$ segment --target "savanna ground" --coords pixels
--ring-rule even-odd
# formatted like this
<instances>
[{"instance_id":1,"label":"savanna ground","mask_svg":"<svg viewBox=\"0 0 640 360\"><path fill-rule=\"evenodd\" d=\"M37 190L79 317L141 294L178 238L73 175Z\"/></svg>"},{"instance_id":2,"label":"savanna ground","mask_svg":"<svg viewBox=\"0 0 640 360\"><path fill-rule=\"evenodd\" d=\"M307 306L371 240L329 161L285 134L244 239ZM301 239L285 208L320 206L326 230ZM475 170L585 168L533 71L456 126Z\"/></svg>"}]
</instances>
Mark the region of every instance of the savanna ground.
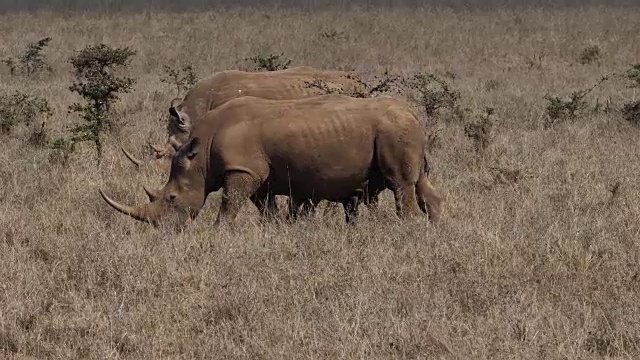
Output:
<instances>
[{"instance_id":1,"label":"savanna ground","mask_svg":"<svg viewBox=\"0 0 640 360\"><path fill-rule=\"evenodd\" d=\"M562 95L588 88L609 72L622 72L640 60L640 10L604 7L580 9L465 12L442 9L337 12L333 11L240 10L185 14L94 15L8 14L0 16L1 58L21 52L26 43L51 35L45 55L54 73L37 77L11 76L2 68L2 92L18 90L47 98L54 113L47 123L52 139L65 133L65 127L80 120L66 108L78 98L67 89L73 80L67 58L86 45L101 42L114 46L129 46L137 52L126 74L137 79L133 92L124 95L115 108L125 126L106 139L104 160L98 168L91 147L82 145L64 165L51 160L50 150L29 146L24 131L2 136L0 159L0 358L303 358L567 359L640 358L639 248L640 219L640 128L623 119L618 109L637 95L620 76L605 82L586 97L590 107L576 117L547 126L545 94ZM131 204L147 201L140 185L161 186L168 175L152 167L135 168L118 152L120 143L150 161L147 143L164 141L167 106L176 89L161 81L163 64L178 67L190 62L202 78L218 70L250 67L244 57L281 52L295 65L354 70L368 80L388 68L393 74L432 73L444 79L459 93L464 116L444 116L430 123L434 186L446 197L444 220L436 227L425 221L397 221L388 190L378 214L364 213L356 227L345 226L341 212L290 225L259 225L255 209L248 202L233 229L214 230L211 225L217 213L217 194L212 194L194 229L177 235L136 222L110 209L97 194L100 187L120 201ZM479 153L463 129L487 107L495 109L490 147ZM583 48L597 45L601 58L586 65L577 61ZM594 111L594 106L609 101L609 109Z\"/></svg>"}]
</instances>

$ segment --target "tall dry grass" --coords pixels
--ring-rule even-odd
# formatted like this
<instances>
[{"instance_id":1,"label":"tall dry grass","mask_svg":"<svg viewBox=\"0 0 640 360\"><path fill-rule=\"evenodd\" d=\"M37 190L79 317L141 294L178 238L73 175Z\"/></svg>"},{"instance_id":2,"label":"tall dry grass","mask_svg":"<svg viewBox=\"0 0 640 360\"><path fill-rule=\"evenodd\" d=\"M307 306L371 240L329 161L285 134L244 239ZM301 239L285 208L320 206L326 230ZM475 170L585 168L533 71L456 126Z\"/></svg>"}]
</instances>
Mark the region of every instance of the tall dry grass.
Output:
<instances>
[{"instance_id":1,"label":"tall dry grass","mask_svg":"<svg viewBox=\"0 0 640 360\"><path fill-rule=\"evenodd\" d=\"M640 129L624 121L617 112L591 112L546 129L543 96L586 88L611 71L619 72L640 61L640 11L627 9L589 8L584 9L469 12L447 10L318 12L240 10L194 14L102 15L3 15L0 19L0 58L20 52L26 43L50 35L53 39L46 53L55 74L33 79L2 73L1 91L17 90L47 97L56 115L49 122L52 138L64 134L64 126L80 121L66 109L77 98L67 89L72 80L68 59L72 51L97 42L131 47L138 51L128 74L138 79L133 93L125 95L116 108L125 124L120 135L108 137L103 164L97 168L90 147L81 147L66 166L49 162L49 152L26 145L22 134L1 137L0 173L0 358L331 358L554 359L640 358L640 245L640 185ZM394 73L431 72L449 80L473 118L486 106L495 108L495 136L488 151L480 157L464 132L464 121L441 121L434 125L434 185L446 197L444 221L437 227L423 221L399 221L393 216L391 195L387 191L379 214L366 214L353 229L344 225L341 214L317 218L294 225L259 226L255 209L247 203L234 230L215 230L211 226L217 211L217 196L213 194L193 231L176 235L138 223L110 209L97 195L99 186L126 203L146 201L140 185L160 186L168 176L151 167L136 171L118 151L120 143L149 159L145 143L165 140L164 119L175 88L160 81L162 66L192 63L202 77L223 69L248 67L246 56L282 52L296 64L333 69L354 69L368 79L388 69ZM638 95L618 78L605 83L588 96L588 101L610 99L614 108ZM604 53L600 64L581 65L575 61L584 47L596 44ZM333 29L343 35L331 40L318 35ZM530 65L542 53L542 63Z\"/></svg>"}]
</instances>

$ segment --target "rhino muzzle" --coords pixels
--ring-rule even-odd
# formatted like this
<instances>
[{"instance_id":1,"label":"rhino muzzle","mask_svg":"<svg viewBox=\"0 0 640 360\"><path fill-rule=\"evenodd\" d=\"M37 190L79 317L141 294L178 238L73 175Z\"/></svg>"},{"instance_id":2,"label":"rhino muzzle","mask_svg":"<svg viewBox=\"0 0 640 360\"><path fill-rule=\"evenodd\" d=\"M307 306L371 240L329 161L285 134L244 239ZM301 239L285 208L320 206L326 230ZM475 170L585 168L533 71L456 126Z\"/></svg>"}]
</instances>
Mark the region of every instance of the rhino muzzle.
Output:
<instances>
[{"instance_id":1,"label":"rhino muzzle","mask_svg":"<svg viewBox=\"0 0 640 360\"><path fill-rule=\"evenodd\" d=\"M168 225L171 229L182 230L195 224L195 218L198 212L190 212L183 209L167 206L161 200L161 195L158 191L143 186L144 189L151 202L147 204L133 207L121 204L107 196L102 189L99 189L100 194L107 204L108 204L117 211L121 213L129 216L136 220L150 224L156 227Z\"/></svg>"}]
</instances>

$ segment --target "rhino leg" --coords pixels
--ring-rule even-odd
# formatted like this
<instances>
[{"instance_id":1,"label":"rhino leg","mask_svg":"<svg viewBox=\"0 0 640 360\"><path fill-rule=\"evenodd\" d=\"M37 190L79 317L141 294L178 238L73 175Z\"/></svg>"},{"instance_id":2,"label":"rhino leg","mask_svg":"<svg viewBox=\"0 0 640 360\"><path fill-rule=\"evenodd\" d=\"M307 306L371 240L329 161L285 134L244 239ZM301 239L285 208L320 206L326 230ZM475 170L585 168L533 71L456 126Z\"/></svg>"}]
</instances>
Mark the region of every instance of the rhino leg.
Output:
<instances>
[{"instance_id":1,"label":"rhino leg","mask_svg":"<svg viewBox=\"0 0 640 360\"><path fill-rule=\"evenodd\" d=\"M311 199L304 199L294 196L290 196L288 203L289 209L287 217L287 222L293 223L298 220L299 216L306 217L315 212L315 205Z\"/></svg>"},{"instance_id":2,"label":"rhino leg","mask_svg":"<svg viewBox=\"0 0 640 360\"><path fill-rule=\"evenodd\" d=\"M406 185L402 184L404 185L394 187L393 189L396 206L396 212L399 217L403 218L413 216L421 213L417 200L415 186L414 184L410 185Z\"/></svg>"},{"instance_id":3,"label":"rhino leg","mask_svg":"<svg viewBox=\"0 0 640 360\"><path fill-rule=\"evenodd\" d=\"M299 209L300 216L305 217L307 218L312 216L315 215L316 208L318 204L318 203L310 199L306 199L302 204L300 210Z\"/></svg>"},{"instance_id":4,"label":"rhino leg","mask_svg":"<svg viewBox=\"0 0 640 360\"><path fill-rule=\"evenodd\" d=\"M325 209L324 207L323 217L330 216L337 214L339 204L336 204L338 203L328 201L326 204Z\"/></svg>"},{"instance_id":5,"label":"rhino leg","mask_svg":"<svg viewBox=\"0 0 640 360\"><path fill-rule=\"evenodd\" d=\"M398 144L390 142L386 144L383 140L379 145L378 162L377 166L380 171L381 179L374 177L376 181L369 187L378 190L388 187L393 191L396 205L396 213L400 218L411 217L422 214L419 208L416 195L416 184L421 177L424 177L423 164L423 155L416 156L415 152L412 152L410 147L398 148Z\"/></svg>"},{"instance_id":6,"label":"rhino leg","mask_svg":"<svg viewBox=\"0 0 640 360\"><path fill-rule=\"evenodd\" d=\"M245 172L235 171L225 174L224 187L222 197L222 201L216 224L229 223L234 220L246 200L256 193L260 186L260 183L249 174Z\"/></svg>"},{"instance_id":7,"label":"rhino leg","mask_svg":"<svg viewBox=\"0 0 640 360\"><path fill-rule=\"evenodd\" d=\"M416 185L416 191L418 199L418 203L422 211L428 214L431 221L435 223L439 220L441 213L441 206L442 200L441 196L437 193L426 176L421 177Z\"/></svg>"},{"instance_id":8,"label":"rhino leg","mask_svg":"<svg viewBox=\"0 0 640 360\"><path fill-rule=\"evenodd\" d=\"M350 197L346 200L342 202L344 208L345 214L345 222L348 224L353 224L359 215L358 211L358 207L360 200L363 197L359 194Z\"/></svg>"}]
</instances>

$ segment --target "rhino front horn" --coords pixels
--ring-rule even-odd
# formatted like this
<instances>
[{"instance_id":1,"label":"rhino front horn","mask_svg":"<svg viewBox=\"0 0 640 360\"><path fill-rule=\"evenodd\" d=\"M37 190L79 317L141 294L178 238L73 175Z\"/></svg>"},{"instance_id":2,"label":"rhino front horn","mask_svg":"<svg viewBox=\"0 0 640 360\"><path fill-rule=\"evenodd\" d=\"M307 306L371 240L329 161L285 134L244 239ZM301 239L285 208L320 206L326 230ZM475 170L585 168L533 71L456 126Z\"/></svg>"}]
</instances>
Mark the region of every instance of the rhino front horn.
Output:
<instances>
[{"instance_id":1,"label":"rhino front horn","mask_svg":"<svg viewBox=\"0 0 640 360\"><path fill-rule=\"evenodd\" d=\"M142 163L141 161L137 159L130 153L121 146L121 150L128 159L138 167L140 167Z\"/></svg>"},{"instance_id":2,"label":"rhino front horn","mask_svg":"<svg viewBox=\"0 0 640 360\"><path fill-rule=\"evenodd\" d=\"M144 216L142 216L140 209L136 207L132 207L120 204L109 197L99 188L99 192L103 199L112 207L119 212L124 214L130 216L135 219L144 222L151 222Z\"/></svg>"}]
</instances>

